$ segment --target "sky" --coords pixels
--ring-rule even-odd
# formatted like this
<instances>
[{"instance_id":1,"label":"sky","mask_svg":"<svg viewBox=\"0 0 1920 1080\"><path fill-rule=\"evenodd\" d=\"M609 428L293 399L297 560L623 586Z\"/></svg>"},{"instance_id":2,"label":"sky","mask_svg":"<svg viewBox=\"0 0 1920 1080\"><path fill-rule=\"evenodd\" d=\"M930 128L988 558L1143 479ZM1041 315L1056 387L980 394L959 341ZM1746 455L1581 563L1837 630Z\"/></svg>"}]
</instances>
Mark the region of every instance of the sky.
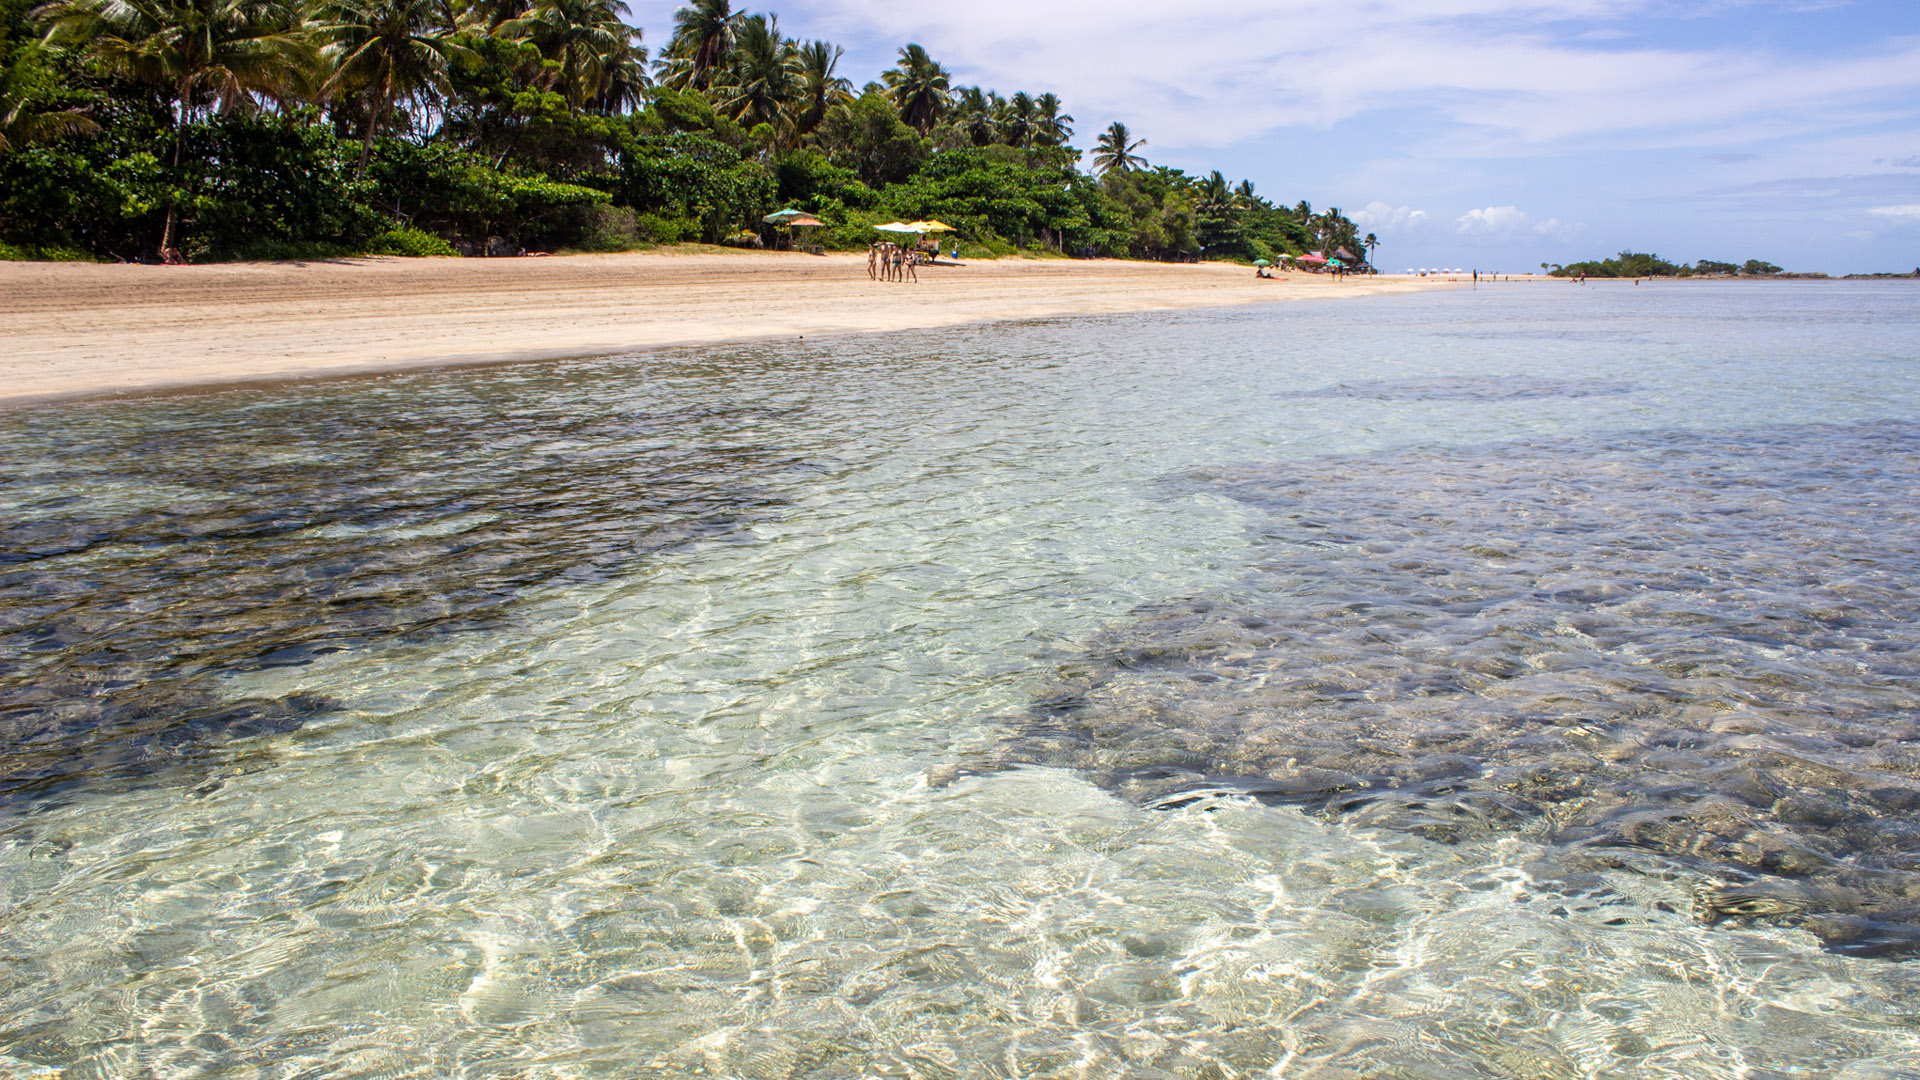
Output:
<instances>
[{"instance_id":1,"label":"sky","mask_svg":"<svg viewBox=\"0 0 1920 1080\"><path fill-rule=\"evenodd\" d=\"M1911 272L1920 267L1920 0L1219 0L1207 5L1117 0L785 0L773 9L789 37L828 39L848 49L841 71L858 86L878 77L907 41L922 44L963 85L1061 95L1083 150L1113 120L1129 125L1151 163L1251 180L1259 194L1281 203L1339 208L1380 241L1375 262L1387 271L1438 266L1516 272L1634 249L1678 261L1763 259L1795 271ZM674 0L630 0L634 19L656 53L670 36Z\"/></svg>"}]
</instances>

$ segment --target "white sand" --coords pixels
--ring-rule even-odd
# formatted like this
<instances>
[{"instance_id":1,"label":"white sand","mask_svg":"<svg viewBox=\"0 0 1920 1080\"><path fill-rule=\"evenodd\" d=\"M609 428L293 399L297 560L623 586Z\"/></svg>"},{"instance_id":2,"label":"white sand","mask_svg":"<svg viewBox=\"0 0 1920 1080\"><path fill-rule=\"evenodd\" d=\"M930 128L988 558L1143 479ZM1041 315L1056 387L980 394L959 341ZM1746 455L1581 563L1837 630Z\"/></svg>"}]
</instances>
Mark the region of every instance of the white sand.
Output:
<instances>
[{"instance_id":1,"label":"white sand","mask_svg":"<svg viewBox=\"0 0 1920 1080\"><path fill-rule=\"evenodd\" d=\"M120 265L0 263L0 407L68 397L130 393L227 382L311 377L472 363L562 358L795 336L811 337L1034 318L1365 295L1452 287L1446 280L1389 277L1343 281L1299 273L1268 281L1231 266L1013 259L920 269L919 284L870 281L862 255L666 252L526 259L356 259L318 262L167 267Z\"/></svg>"}]
</instances>

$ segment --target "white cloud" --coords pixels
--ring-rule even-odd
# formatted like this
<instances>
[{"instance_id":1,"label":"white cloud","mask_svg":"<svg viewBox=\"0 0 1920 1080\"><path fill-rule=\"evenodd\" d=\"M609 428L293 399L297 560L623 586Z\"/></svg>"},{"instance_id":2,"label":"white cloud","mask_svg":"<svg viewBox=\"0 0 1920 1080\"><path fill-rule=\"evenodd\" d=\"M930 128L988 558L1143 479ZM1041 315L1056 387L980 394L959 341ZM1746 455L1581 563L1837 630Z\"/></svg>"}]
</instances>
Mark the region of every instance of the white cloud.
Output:
<instances>
[{"instance_id":1,"label":"white cloud","mask_svg":"<svg viewBox=\"0 0 1920 1080\"><path fill-rule=\"evenodd\" d=\"M1507 241L1531 235L1556 240L1569 240L1581 230L1582 226L1564 224L1555 217L1537 221L1525 212L1511 205L1472 209L1455 220L1455 230L1458 235L1470 240L1487 241Z\"/></svg>"},{"instance_id":2,"label":"white cloud","mask_svg":"<svg viewBox=\"0 0 1920 1080\"><path fill-rule=\"evenodd\" d=\"M1920 221L1920 205L1897 205L1871 208L1868 212L1875 215L1892 218L1898 221Z\"/></svg>"},{"instance_id":3,"label":"white cloud","mask_svg":"<svg viewBox=\"0 0 1920 1080\"><path fill-rule=\"evenodd\" d=\"M1534 225L1533 230L1536 234L1549 239L1564 241L1570 240L1582 231L1584 226L1577 224L1564 224L1553 217Z\"/></svg>"},{"instance_id":4,"label":"white cloud","mask_svg":"<svg viewBox=\"0 0 1920 1080\"><path fill-rule=\"evenodd\" d=\"M1456 231L1463 235L1508 237L1522 230L1531 224L1531 217L1514 206L1509 205L1472 210L1456 219Z\"/></svg>"},{"instance_id":5,"label":"white cloud","mask_svg":"<svg viewBox=\"0 0 1920 1080\"><path fill-rule=\"evenodd\" d=\"M1680 145L1708 148L1780 134L1835 130L1836 113L1854 114L1869 99L1903 111L1920 85L1920 39L1891 36L1862 44L1854 54L1795 55L1738 44L1649 46L1608 39L1607 30L1639 31L1643 16L1673 14L1672 0L1229 0L1200 17L1189 7L1145 0L972 0L964 4L901 3L897 0L789 0L783 22L840 39L922 43L965 84L1062 93L1084 136L1119 118L1160 149L1218 147L1298 126L1325 128L1366 113L1428 111L1432 153L1448 157L1527 154L1570 145Z\"/></svg>"},{"instance_id":6,"label":"white cloud","mask_svg":"<svg viewBox=\"0 0 1920 1080\"><path fill-rule=\"evenodd\" d=\"M1396 207L1380 201L1372 201L1363 209L1348 214L1349 219L1362 229L1392 235L1409 233L1420 229L1429 219L1428 212L1403 205Z\"/></svg>"}]
</instances>

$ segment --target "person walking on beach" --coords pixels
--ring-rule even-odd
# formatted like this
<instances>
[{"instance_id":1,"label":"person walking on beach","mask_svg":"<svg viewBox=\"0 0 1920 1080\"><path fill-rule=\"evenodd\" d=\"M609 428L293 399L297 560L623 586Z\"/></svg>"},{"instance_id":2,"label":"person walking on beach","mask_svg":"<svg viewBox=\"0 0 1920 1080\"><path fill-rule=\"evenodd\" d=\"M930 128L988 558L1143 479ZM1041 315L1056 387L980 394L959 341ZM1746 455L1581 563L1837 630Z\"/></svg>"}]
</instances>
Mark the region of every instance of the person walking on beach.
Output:
<instances>
[{"instance_id":1,"label":"person walking on beach","mask_svg":"<svg viewBox=\"0 0 1920 1080\"><path fill-rule=\"evenodd\" d=\"M878 280L878 243L870 243L869 250L868 269L870 280Z\"/></svg>"}]
</instances>

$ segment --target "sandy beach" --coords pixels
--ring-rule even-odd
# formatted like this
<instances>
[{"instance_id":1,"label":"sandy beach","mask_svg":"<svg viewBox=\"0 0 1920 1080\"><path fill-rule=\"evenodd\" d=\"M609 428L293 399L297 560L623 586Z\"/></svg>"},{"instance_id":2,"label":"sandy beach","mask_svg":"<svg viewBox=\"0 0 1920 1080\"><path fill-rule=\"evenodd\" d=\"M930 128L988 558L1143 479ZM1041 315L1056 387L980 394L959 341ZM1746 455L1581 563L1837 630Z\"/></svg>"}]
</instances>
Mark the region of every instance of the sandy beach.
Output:
<instances>
[{"instance_id":1,"label":"sandy beach","mask_svg":"<svg viewBox=\"0 0 1920 1080\"><path fill-rule=\"evenodd\" d=\"M190 266L0 263L0 406L234 382L330 376L443 366L601 355L682 346L940 327L982 322L1380 294L1452 287L1443 279L1378 278L1343 281L1300 273L1263 281L1245 269L1218 264L1176 266L1118 261L1006 260L921 268L919 284L870 281L863 256L676 252L493 260L371 258L298 263Z\"/></svg>"}]
</instances>

